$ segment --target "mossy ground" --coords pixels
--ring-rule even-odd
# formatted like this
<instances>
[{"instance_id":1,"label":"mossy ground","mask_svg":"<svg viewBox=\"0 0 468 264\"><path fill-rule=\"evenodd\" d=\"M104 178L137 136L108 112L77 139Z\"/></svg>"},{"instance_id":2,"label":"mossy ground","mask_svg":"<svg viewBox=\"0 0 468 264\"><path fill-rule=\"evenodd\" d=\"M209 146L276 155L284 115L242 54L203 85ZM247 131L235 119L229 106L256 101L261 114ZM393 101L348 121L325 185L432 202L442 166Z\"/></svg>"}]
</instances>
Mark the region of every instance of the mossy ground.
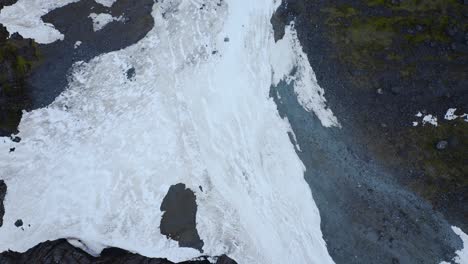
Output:
<instances>
[{"instance_id":1,"label":"mossy ground","mask_svg":"<svg viewBox=\"0 0 468 264\"><path fill-rule=\"evenodd\" d=\"M340 76L347 84L348 89L355 91L349 93L361 96L368 106L359 106L363 117L358 126L363 127L363 140L372 154L385 165L406 174L399 179L438 207L450 207L456 202L467 198L468 182L468 136L468 123L460 119L453 121L443 120L443 115L448 107L457 107L461 113L468 111L466 101L466 86L468 67L468 6L459 0L409 0L401 1L379 0L338 0L328 2L320 10L323 17L326 35L332 47L331 56L350 73ZM439 127L429 125L412 127L411 122L416 112L423 109L435 112L439 115ZM439 140L447 140L451 142L446 150L437 150L436 145ZM462 211L467 209L457 208Z\"/></svg>"},{"instance_id":2,"label":"mossy ground","mask_svg":"<svg viewBox=\"0 0 468 264\"><path fill-rule=\"evenodd\" d=\"M4 28L1 28L3 34L0 40L0 111L0 136L7 136L18 132L17 127L21 119L22 111L29 105L29 98L26 85L26 79L35 66L39 64L41 59L40 53L38 47L33 41L20 38L7 38L7 34Z\"/></svg>"},{"instance_id":3,"label":"mossy ground","mask_svg":"<svg viewBox=\"0 0 468 264\"><path fill-rule=\"evenodd\" d=\"M468 128L468 122L458 118L458 120L442 122L436 127L429 125L411 128L401 131L401 141L397 141L395 145L402 162L401 164L409 168L417 168L419 175L415 175L415 178L409 180L412 187L429 199L435 201L442 195L450 193L455 193L463 191L468 185L468 164L466 160L468 152L468 138L467 134ZM437 149L436 146L439 141L447 141L449 146L445 149ZM423 185L419 180L423 180Z\"/></svg>"},{"instance_id":4,"label":"mossy ground","mask_svg":"<svg viewBox=\"0 0 468 264\"><path fill-rule=\"evenodd\" d=\"M457 0L413 0L403 1L399 4L393 4L389 1L383 0L359 1L351 5L345 1L332 1L329 7L320 10L327 15L326 24L330 29L329 34L330 40L337 45L342 52L337 54L342 62L354 67L369 70L377 70L382 69L381 65L385 64L389 67L399 67L405 62L404 58L411 57L420 46L425 44L442 46L448 45L457 40L446 31L452 25L456 26L458 31L463 32L468 30L468 19L463 19L468 10L468 6ZM454 52L443 56L439 56L439 60L449 61L459 57L467 58L465 54ZM390 50L398 50L398 58L383 56ZM423 60L428 59L432 62L432 58L421 58Z\"/></svg>"}]
</instances>

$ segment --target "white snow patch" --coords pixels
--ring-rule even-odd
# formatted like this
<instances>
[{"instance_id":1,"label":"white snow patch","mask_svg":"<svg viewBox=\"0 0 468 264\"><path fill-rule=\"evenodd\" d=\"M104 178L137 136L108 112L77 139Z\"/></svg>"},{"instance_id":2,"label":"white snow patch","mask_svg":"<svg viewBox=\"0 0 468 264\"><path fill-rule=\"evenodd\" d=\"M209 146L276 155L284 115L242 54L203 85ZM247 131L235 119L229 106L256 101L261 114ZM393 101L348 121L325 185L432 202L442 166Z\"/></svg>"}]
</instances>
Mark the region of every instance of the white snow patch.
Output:
<instances>
[{"instance_id":1,"label":"white snow patch","mask_svg":"<svg viewBox=\"0 0 468 264\"><path fill-rule=\"evenodd\" d=\"M59 1L55 0L18 0L18 2L13 5L4 7L0 12L0 23L4 25L10 34L17 32L24 38L31 38L39 43L46 44L51 43L57 40L63 40L64 35L54 28L52 24L44 23L40 18L52 10L66 5L70 3L76 2L79 0L63 0Z\"/></svg>"},{"instance_id":2,"label":"white snow patch","mask_svg":"<svg viewBox=\"0 0 468 264\"><path fill-rule=\"evenodd\" d=\"M456 251L457 256L453 259L454 262L458 264L468 264L468 235L461 230L460 228L453 226L452 225L452 230L462 239L463 243L463 248L460 250ZM440 264L450 264L450 263L443 261L445 262L441 262Z\"/></svg>"},{"instance_id":3,"label":"white snow patch","mask_svg":"<svg viewBox=\"0 0 468 264\"><path fill-rule=\"evenodd\" d=\"M324 96L325 92L318 84L315 74L309 63L307 55L303 51L302 47L298 39L297 34L294 28L294 24L286 27L284 37L276 43L271 53L271 58L273 69L273 84L277 86L282 79L289 83L293 82L294 90L298 97L299 102L308 112L313 111L324 127L341 127L340 123L326 104L326 100ZM295 71L295 74L291 76L291 71Z\"/></svg>"},{"instance_id":4,"label":"white snow patch","mask_svg":"<svg viewBox=\"0 0 468 264\"><path fill-rule=\"evenodd\" d=\"M424 124L428 123L434 126L438 126L437 117L430 114L428 114L424 116L422 120L422 124L424 125Z\"/></svg>"},{"instance_id":5,"label":"white snow patch","mask_svg":"<svg viewBox=\"0 0 468 264\"><path fill-rule=\"evenodd\" d=\"M447 120L454 120L458 118L460 116L456 115L455 114L455 113L457 109L455 108L449 108L446 113L444 117Z\"/></svg>"},{"instance_id":6,"label":"white snow patch","mask_svg":"<svg viewBox=\"0 0 468 264\"><path fill-rule=\"evenodd\" d=\"M270 19L280 2L268 0L229 0L221 2L178 0L156 2L153 9L155 25L145 38L130 47L99 56L87 63L75 63L68 88L49 107L24 113L19 129L22 140L14 153L8 153L11 141L0 142L0 164L8 189L5 205L4 225L0 230L0 250L24 251L43 241L66 237L79 239L88 252L95 253L107 246L119 247L151 257L165 257L173 261L181 261L202 255L194 249L178 247L177 243L160 234L159 225L161 219L160 204L171 185L182 182L196 192L198 205L197 228L204 243L204 255L228 254L240 263L332 263L320 230L320 215L304 177L305 169L287 135L289 126L279 115L269 93L272 82L284 68L272 62L272 54L278 52L278 44L274 43ZM295 76L295 90L306 109L314 111L324 125L339 125L331 112L326 109L322 91L317 88L313 72L289 31L289 36L279 45L295 57L285 59L296 64L299 74ZM128 83L125 73L130 64L135 67L140 77ZM19 218L29 226L23 231L12 224ZM47 10L56 4L51 1L36 0L48 3ZM215 47L221 56L210 56ZM224 36L229 36L229 43L224 43ZM198 186L203 186L204 192L198 192ZM19 0L24 3L36 1Z\"/></svg>"},{"instance_id":7,"label":"white snow patch","mask_svg":"<svg viewBox=\"0 0 468 264\"><path fill-rule=\"evenodd\" d=\"M435 126L438 126L438 121L437 117L430 114L424 115L420 112L419 112L414 116L418 117L422 117L422 118L421 122L423 126L428 123ZM419 123L415 121L413 121L413 126L417 126Z\"/></svg>"},{"instance_id":8,"label":"white snow patch","mask_svg":"<svg viewBox=\"0 0 468 264\"><path fill-rule=\"evenodd\" d=\"M76 41L74 45L74 49L78 48L82 43L81 41Z\"/></svg>"},{"instance_id":9,"label":"white snow patch","mask_svg":"<svg viewBox=\"0 0 468 264\"><path fill-rule=\"evenodd\" d=\"M92 19L93 23L93 29L94 31L98 31L105 27L108 23L115 21L123 21L123 17L122 16L118 17L113 17L112 15L105 13L95 14L97 13L92 13L88 16Z\"/></svg>"},{"instance_id":10,"label":"white snow patch","mask_svg":"<svg viewBox=\"0 0 468 264\"><path fill-rule=\"evenodd\" d=\"M444 117L445 120L449 120L450 121L458 119L456 118L460 118L464 119L464 121L468 122L468 114L456 115L455 113L457 109L455 108L449 108L446 113ZM438 117L430 114L424 115L420 112L419 112L414 116L419 117L423 117L422 120L422 124L424 125L428 123L435 126L438 126ZM419 122L414 121L412 126L418 126Z\"/></svg>"},{"instance_id":11,"label":"white snow patch","mask_svg":"<svg viewBox=\"0 0 468 264\"><path fill-rule=\"evenodd\" d=\"M454 120L458 118L461 118L465 120L463 121L468 121L468 114L465 113L461 115L455 115L455 113L457 109L455 108L449 108L446 113L444 118L447 120Z\"/></svg>"}]
</instances>

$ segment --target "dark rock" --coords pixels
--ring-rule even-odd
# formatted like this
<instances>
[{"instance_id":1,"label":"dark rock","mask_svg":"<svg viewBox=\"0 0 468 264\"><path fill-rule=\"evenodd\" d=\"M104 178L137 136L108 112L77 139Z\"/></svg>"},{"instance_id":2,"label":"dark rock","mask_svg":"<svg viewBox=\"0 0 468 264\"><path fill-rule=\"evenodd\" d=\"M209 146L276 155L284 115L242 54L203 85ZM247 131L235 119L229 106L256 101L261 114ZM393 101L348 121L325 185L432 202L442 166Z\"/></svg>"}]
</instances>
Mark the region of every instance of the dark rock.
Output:
<instances>
[{"instance_id":1,"label":"dark rock","mask_svg":"<svg viewBox=\"0 0 468 264\"><path fill-rule=\"evenodd\" d=\"M22 227L23 226L23 222L22 219L19 219L15 221L14 225L17 227Z\"/></svg>"},{"instance_id":2,"label":"dark rock","mask_svg":"<svg viewBox=\"0 0 468 264\"><path fill-rule=\"evenodd\" d=\"M458 147L460 144L460 140L455 136L451 136L448 140L448 145L453 148Z\"/></svg>"},{"instance_id":3,"label":"dark rock","mask_svg":"<svg viewBox=\"0 0 468 264\"><path fill-rule=\"evenodd\" d=\"M131 67L131 68L127 70L126 75L128 80L132 80L136 75L136 71L134 67Z\"/></svg>"},{"instance_id":4,"label":"dark rock","mask_svg":"<svg viewBox=\"0 0 468 264\"><path fill-rule=\"evenodd\" d=\"M82 250L74 247L64 239L59 240L43 242L23 253L8 251L0 254L0 263L5 264L47 264L51 263L62 264L177 264L166 259L158 258L149 258L118 248L108 248L103 250L100 256L94 257ZM187 260L179 264L212 264L206 256L196 260ZM217 264L237 264L233 260L223 255L218 258Z\"/></svg>"},{"instance_id":5,"label":"dark rock","mask_svg":"<svg viewBox=\"0 0 468 264\"><path fill-rule=\"evenodd\" d=\"M391 87L391 92L395 95L401 94L404 90L405 89L401 86L395 86Z\"/></svg>"},{"instance_id":6,"label":"dark rock","mask_svg":"<svg viewBox=\"0 0 468 264\"><path fill-rule=\"evenodd\" d=\"M467 54L468 54L468 45L461 43L457 43L455 42L451 44L451 49L456 52Z\"/></svg>"},{"instance_id":7,"label":"dark rock","mask_svg":"<svg viewBox=\"0 0 468 264\"><path fill-rule=\"evenodd\" d=\"M161 233L174 240L179 242L179 246L184 247L189 247L197 249L201 252L203 252L202 248L204 244L200 238L196 228L196 217L197 207L195 194L192 190L185 188L184 184L180 183L170 187L168 192L164 198L161 205L160 210L164 212L161 219L160 227Z\"/></svg>"},{"instance_id":8,"label":"dark rock","mask_svg":"<svg viewBox=\"0 0 468 264\"><path fill-rule=\"evenodd\" d=\"M4 28L4 26L0 24L0 40L1 42L6 41L9 36L9 32L7 30L5 26Z\"/></svg>"},{"instance_id":9,"label":"dark rock","mask_svg":"<svg viewBox=\"0 0 468 264\"><path fill-rule=\"evenodd\" d=\"M22 114L22 110L29 106L30 102L25 83L25 79L30 73L31 68L38 59L36 46L31 40L22 38L18 33L14 34L9 38L9 34L5 27L0 25L0 112L0 136L9 136L18 132L17 127L21 119ZM4 4L5 3L0 3L0 7Z\"/></svg>"},{"instance_id":10,"label":"dark rock","mask_svg":"<svg viewBox=\"0 0 468 264\"><path fill-rule=\"evenodd\" d=\"M224 40L224 42L229 42L230 39L227 37L225 37Z\"/></svg>"},{"instance_id":11,"label":"dark rock","mask_svg":"<svg viewBox=\"0 0 468 264\"><path fill-rule=\"evenodd\" d=\"M4 6L8 6L12 5L18 1L16 0L0 0L0 11Z\"/></svg>"},{"instance_id":12,"label":"dark rock","mask_svg":"<svg viewBox=\"0 0 468 264\"><path fill-rule=\"evenodd\" d=\"M455 25L451 25L446 28L446 32L449 36L453 37L458 33L458 29Z\"/></svg>"},{"instance_id":13,"label":"dark rock","mask_svg":"<svg viewBox=\"0 0 468 264\"><path fill-rule=\"evenodd\" d=\"M237 264L237 262L225 255L223 255L219 257L216 263L217 264Z\"/></svg>"},{"instance_id":14,"label":"dark rock","mask_svg":"<svg viewBox=\"0 0 468 264\"><path fill-rule=\"evenodd\" d=\"M16 32L10 35L10 39L17 40L23 40L23 37L18 33Z\"/></svg>"},{"instance_id":15,"label":"dark rock","mask_svg":"<svg viewBox=\"0 0 468 264\"><path fill-rule=\"evenodd\" d=\"M2 180L0 180L0 228L3 224L3 217L5 213L4 202L5 197L7 192L7 187L4 181Z\"/></svg>"}]
</instances>

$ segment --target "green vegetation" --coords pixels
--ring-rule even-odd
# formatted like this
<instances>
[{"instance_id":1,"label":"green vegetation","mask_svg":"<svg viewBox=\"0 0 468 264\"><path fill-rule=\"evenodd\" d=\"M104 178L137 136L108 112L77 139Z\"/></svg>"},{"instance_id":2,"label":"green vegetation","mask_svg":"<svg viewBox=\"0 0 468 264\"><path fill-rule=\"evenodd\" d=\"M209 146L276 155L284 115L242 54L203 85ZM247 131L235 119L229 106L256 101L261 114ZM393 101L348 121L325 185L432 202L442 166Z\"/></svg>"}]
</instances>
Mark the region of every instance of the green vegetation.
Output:
<instances>
[{"instance_id":1,"label":"green vegetation","mask_svg":"<svg viewBox=\"0 0 468 264\"><path fill-rule=\"evenodd\" d=\"M28 103L28 97L26 88L25 79L30 73L35 65L40 64L40 53L36 44L32 40L16 39L6 39L7 34L1 34L0 45L0 98L4 102L1 106L0 125L0 133L6 135L17 132L17 127L22 115L22 110L26 108Z\"/></svg>"},{"instance_id":2,"label":"green vegetation","mask_svg":"<svg viewBox=\"0 0 468 264\"><path fill-rule=\"evenodd\" d=\"M466 146L468 146L468 137L465 136L468 129L468 122L459 119L454 121L443 122L437 127L420 127L412 128L406 140L415 142L411 143L420 147L414 148L411 153L416 159L417 164L425 173L424 177L428 183L427 188L422 188L426 197L433 197L442 192L445 192L458 187L464 186L468 186L468 163L466 163ZM435 146L440 140L445 140L449 141L449 147L445 150L437 150Z\"/></svg>"},{"instance_id":3,"label":"green vegetation","mask_svg":"<svg viewBox=\"0 0 468 264\"><path fill-rule=\"evenodd\" d=\"M15 65L15 70L18 76L20 77L24 76L28 73L31 68L32 64L31 62L26 60L25 58L21 56L17 56L16 58Z\"/></svg>"},{"instance_id":4,"label":"green vegetation","mask_svg":"<svg viewBox=\"0 0 468 264\"><path fill-rule=\"evenodd\" d=\"M367 70L373 70L388 62L405 64L406 52L410 56L413 51L429 43L439 43L443 45L450 45L451 39L447 32L447 28L452 25L468 31L468 19L457 19L463 16L463 12L468 12L468 7L455 0L406 0L397 5L393 4L390 0L363 0L361 4L353 6L346 4L335 4L321 10L326 16L325 23L330 28L329 35L331 42L337 45L341 53L336 55L344 63L356 68ZM446 56L439 58L448 61L464 55L455 53L454 56ZM405 76L411 75L411 70L403 69L401 74ZM393 50L398 50L399 55L391 54ZM379 10L379 12L370 12L370 10Z\"/></svg>"},{"instance_id":5,"label":"green vegetation","mask_svg":"<svg viewBox=\"0 0 468 264\"><path fill-rule=\"evenodd\" d=\"M460 34L468 33L468 5L464 5L462 1L456 0L403 0L398 4L392 4L392 0L362 0L349 6L350 1L336 1L321 9L329 40L333 45L333 54L350 71L345 78L353 88L375 92L378 87L390 92L393 85L386 81L380 81L385 77L392 76L392 81L402 87L418 87L417 91L422 91L434 83L441 82L444 87L466 83L466 67L462 67L468 60L468 54L452 49L452 43L461 41ZM438 199L435 197L468 187L466 154L468 123L460 120L440 122L439 126L400 127L392 131L391 141L384 139L373 147L373 152L394 167L402 167L419 168L422 173L418 179L407 179L411 186L425 197L433 201ZM436 145L441 140L458 141L446 150L437 150ZM444 72L445 74L431 79L432 69L436 72ZM459 35L454 38L453 27ZM441 65L444 70L435 69ZM426 65L430 66L428 71Z\"/></svg>"}]
</instances>

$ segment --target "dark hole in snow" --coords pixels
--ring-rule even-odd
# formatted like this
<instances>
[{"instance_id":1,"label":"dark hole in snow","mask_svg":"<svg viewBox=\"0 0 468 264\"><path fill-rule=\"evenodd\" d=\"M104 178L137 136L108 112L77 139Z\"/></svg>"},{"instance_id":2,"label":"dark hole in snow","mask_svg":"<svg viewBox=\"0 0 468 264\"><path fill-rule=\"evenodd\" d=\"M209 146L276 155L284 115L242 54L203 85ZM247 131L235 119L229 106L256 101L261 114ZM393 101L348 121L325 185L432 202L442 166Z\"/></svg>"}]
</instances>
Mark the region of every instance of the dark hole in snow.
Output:
<instances>
[{"instance_id":1,"label":"dark hole in snow","mask_svg":"<svg viewBox=\"0 0 468 264\"><path fill-rule=\"evenodd\" d=\"M4 207L4 206L3 202L6 195L7 189L7 187L4 181L2 180L0 180L0 228L3 224L3 217L5 212Z\"/></svg>"},{"instance_id":2,"label":"dark hole in snow","mask_svg":"<svg viewBox=\"0 0 468 264\"><path fill-rule=\"evenodd\" d=\"M23 222L22 219L17 219L19 220L16 220L14 224L16 227L20 227L23 226Z\"/></svg>"},{"instance_id":3,"label":"dark hole in snow","mask_svg":"<svg viewBox=\"0 0 468 264\"><path fill-rule=\"evenodd\" d=\"M136 71L134 67L130 67L132 68L128 69L126 73L127 79L131 80L135 77L136 73Z\"/></svg>"},{"instance_id":4,"label":"dark hole in snow","mask_svg":"<svg viewBox=\"0 0 468 264\"><path fill-rule=\"evenodd\" d=\"M160 210L164 212L162 216L160 227L161 233L169 238L179 242L179 247L188 247L196 249L203 253L202 248L204 244L200 238L196 228L196 214L197 210L196 197L193 191L186 187L185 184L180 183L170 187L168 192L164 198L161 205Z\"/></svg>"}]
</instances>

